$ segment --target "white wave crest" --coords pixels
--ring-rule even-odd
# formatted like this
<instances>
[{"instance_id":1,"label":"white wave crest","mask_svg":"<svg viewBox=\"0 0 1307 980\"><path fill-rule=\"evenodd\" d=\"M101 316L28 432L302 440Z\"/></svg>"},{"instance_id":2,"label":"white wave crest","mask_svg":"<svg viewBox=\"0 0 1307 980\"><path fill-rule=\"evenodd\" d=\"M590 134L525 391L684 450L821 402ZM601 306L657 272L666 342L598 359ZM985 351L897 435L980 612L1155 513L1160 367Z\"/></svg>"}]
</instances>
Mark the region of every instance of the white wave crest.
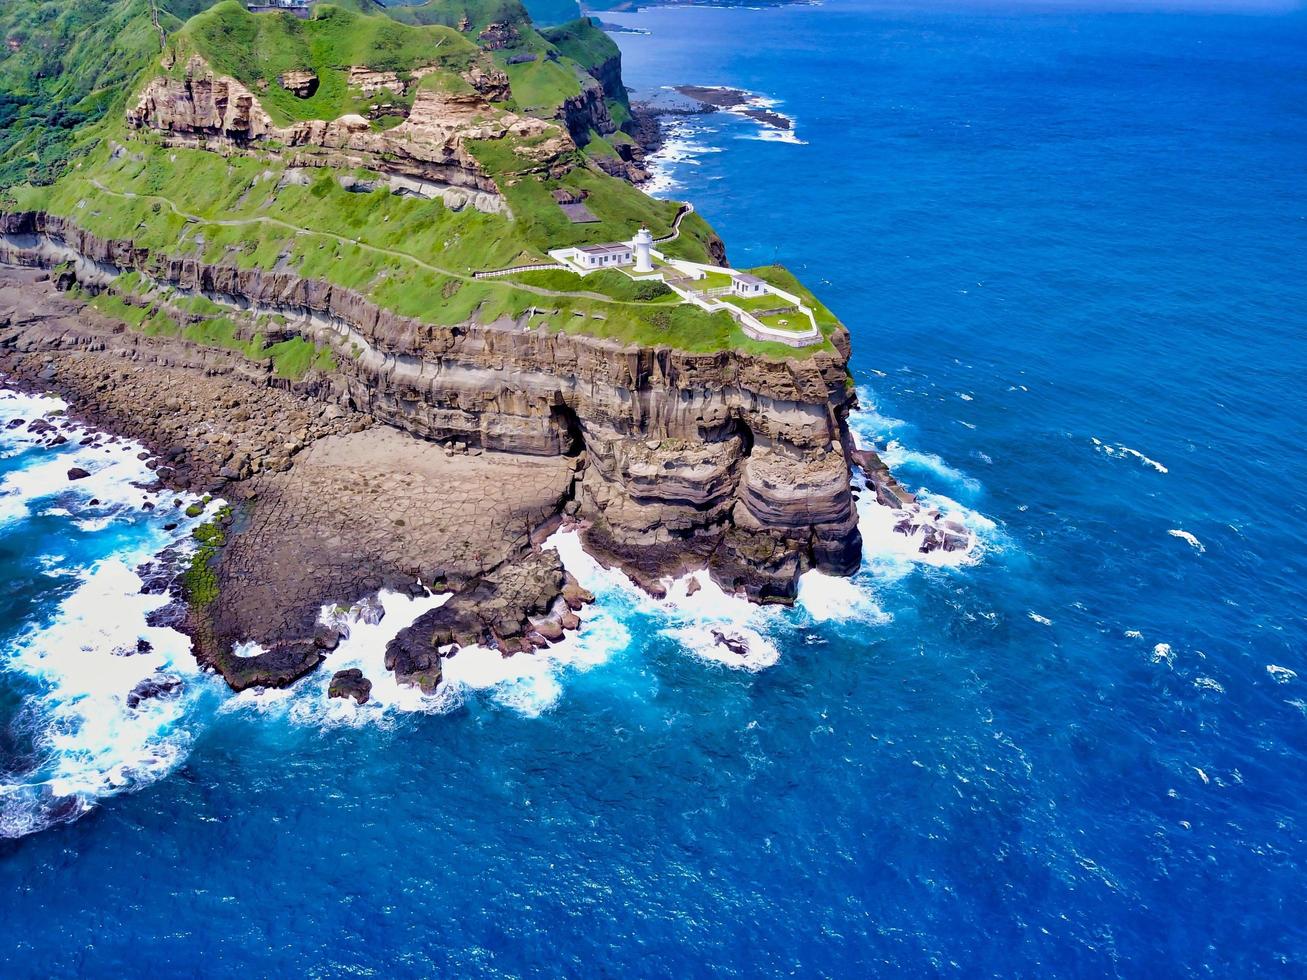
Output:
<instances>
[{"instance_id":1,"label":"white wave crest","mask_svg":"<svg viewBox=\"0 0 1307 980\"><path fill-rule=\"evenodd\" d=\"M1205 553L1205 546L1191 533L1181 529L1169 529L1168 534L1186 542L1193 548L1200 553Z\"/></svg>"},{"instance_id":2,"label":"white wave crest","mask_svg":"<svg viewBox=\"0 0 1307 980\"><path fill-rule=\"evenodd\" d=\"M1090 437L1096 450L1110 457L1120 458L1131 457L1162 474L1166 474L1170 471L1166 466L1137 450L1122 444L1108 444L1095 437Z\"/></svg>"}]
</instances>

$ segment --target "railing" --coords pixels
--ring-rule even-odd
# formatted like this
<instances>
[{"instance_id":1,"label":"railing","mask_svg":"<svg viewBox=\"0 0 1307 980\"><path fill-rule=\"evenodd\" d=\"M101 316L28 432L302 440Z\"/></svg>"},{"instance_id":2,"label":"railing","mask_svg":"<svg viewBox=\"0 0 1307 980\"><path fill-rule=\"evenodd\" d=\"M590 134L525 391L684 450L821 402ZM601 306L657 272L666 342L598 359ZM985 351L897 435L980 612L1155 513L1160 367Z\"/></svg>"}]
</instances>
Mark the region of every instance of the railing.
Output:
<instances>
[{"instance_id":1,"label":"railing","mask_svg":"<svg viewBox=\"0 0 1307 980\"><path fill-rule=\"evenodd\" d=\"M711 287L695 291L705 298L711 298L726 295L731 293L733 289L733 285L724 285L726 286Z\"/></svg>"},{"instance_id":2,"label":"railing","mask_svg":"<svg viewBox=\"0 0 1307 980\"><path fill-rule=\"evenodd\" d=\"M489 279L524 272L540 270L552 270L569 271L565 265L552 263L538 263L493 270L478 271L473 273L473 277L477 279Z\"/></svg>"},{"instance_id":3,"label":"railing","mask_svg":"<svg viewBox=\"0 0 1307 980\"><path fill-rule=\"evenodd\" d=\"M683 203L673 221L672 230L668 235L660 237L654 239L654 244L661 244L676 239L680 233L680 226L683 218L688 214L694 211L693 205L689 203Z\"/></svg>"}]
</instances>

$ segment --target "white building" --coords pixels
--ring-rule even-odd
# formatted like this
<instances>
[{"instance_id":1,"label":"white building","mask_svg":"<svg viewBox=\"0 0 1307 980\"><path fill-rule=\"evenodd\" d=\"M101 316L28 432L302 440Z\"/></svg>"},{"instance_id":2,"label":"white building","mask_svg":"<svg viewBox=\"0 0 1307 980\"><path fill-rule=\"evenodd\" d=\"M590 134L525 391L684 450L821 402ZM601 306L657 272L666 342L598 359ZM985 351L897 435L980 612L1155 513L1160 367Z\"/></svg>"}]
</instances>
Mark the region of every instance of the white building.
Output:
<instances>
[{"instance_id":1,"label":"white building","mask_svg":"<svg viewBox=\"0 0 1307 980\"><path fill-rule=\"evenodd\" d=\"M635 255L635 265L634 272L639 273L648 273L654 271L651 256L651 250L655 240L647 227L641 227L634 238L633 243Z\"/></svg>"},{"instance_id":2,"label":"white building","mask_svg":"<svg viewBox=\"0 0 1307 980\"><path fill-rule=\"evenodd\" d=\"M575 262L586 269L597 269L631 264L634 260L634 249L630 243L612 243L578 247L575 251Z\"/></svg>"},{"instance_id":3,"label":"white building","mask_svg":"<svg viewBox=\"0 0 1307 980\"><path fill-rule=\"evenodd\" d=\"M732 290L735 294L744 297L763 296L767 291L765 282L761 278L748 274L739 274L733 278Z\"/></svg>"}]
</instances>

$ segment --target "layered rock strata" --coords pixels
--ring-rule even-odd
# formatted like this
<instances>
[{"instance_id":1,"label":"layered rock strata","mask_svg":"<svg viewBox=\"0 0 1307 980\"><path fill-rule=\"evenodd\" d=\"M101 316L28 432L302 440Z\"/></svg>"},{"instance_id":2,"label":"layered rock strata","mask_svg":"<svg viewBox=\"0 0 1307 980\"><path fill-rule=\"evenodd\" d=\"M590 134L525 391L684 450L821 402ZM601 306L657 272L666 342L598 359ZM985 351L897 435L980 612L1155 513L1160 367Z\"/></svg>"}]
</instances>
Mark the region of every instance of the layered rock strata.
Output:
<instances>
[{"instance_id":1,"label":"layered rock strata","mask_svg":"<svg viewBox=\"0 0 1307 980\"><path fill-rule=\"evenodd\" d=\"M278 127L253 92L234 78L215 74L200 57L192 57L181 77L161 76L151 80L127 114L129 125L158 132L167 145L193 147L228 154L256 151L271 154L293 167L367 168L403 180L396 189L442 199L454 206L468 204L491 213L507 210L499 188L466 147L471 140L515 138L536 141L531 153L546 170L575 146L565 130L547 121L494 108L489 101L507 96L507 79L502 72L473 67L466 77L473 91L458 94L419 86L406 119L388 130L376 130L364 116L348 114L332 120L308 120ZM417 81L401 81L395 73L358 69L350 75L351 82L371 97L380 93L402 94ZM303 72L287 83L308 89ZM419 68L412 75L419 80L425 72Z\"/></svg>"},{"instance_id":2,"label":"layered rock strata","mask_svg":"<svg viewBox=\"0 0 1307 980\"><path fill-rule=\"evenodd\" d=\"M434 325L383 310L356 292L288 273L234 268L150 253L127 242L103 241L58 217L35 214L0 215L0 258L32 265L73 261L72 274L92 284L131 269L156 282L248 312L277 313L290 320L285 329L338 349L339 373L306 379L301 391L423 438L533 456L578 458L581 474L579 490L568 508L590 524L585 537L593 549L656 591L658 578L704 562L722 586L760 600L790 601L801 572L812 567L841 575L856 571L861 552L850 485L850 443L845 418L855 402L846 369L847 335L835 334L836 351L779 361L732 351L698 354L664 348L632 347L583 336L527 330L525 323Z\"/></svg>"}]
</instances>

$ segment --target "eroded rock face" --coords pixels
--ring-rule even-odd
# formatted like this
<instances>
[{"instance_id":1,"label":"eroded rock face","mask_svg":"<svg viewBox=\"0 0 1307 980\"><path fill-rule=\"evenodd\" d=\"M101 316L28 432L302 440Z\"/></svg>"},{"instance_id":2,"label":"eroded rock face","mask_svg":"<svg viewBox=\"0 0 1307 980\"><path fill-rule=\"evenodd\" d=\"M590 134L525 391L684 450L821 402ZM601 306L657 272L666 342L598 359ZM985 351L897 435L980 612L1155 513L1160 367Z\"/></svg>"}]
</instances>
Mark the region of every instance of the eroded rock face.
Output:
<instances>
[{"instance_id":1,"label":"eroded rock face","mask_svg":"<svg viewBox=\"0 0 1307 980\"><path fill-rule=\"evenodd\" d=\"M306 99L312 97L316 92L320 81L315 72L306 70L294 70L283 73L279 78L280 85L300 98Z\"/></svg>"},{"instance_id":2,"label":"eroded rock face","mask_svg":"<svg viewBox=\"0 0 1307 980\"><path fill-rule=\"evenodd\" d=\"M463 646L495 647L505 654L525 652L561 639L565 630L578 628L579 622L567 602L594 598L582 590L563 568L556 550L536 550L464 585L441 606L424 614L403 630L387 646L385 662L400 682L419 687L424 693L433 694L442 677L442 659Z\"/></svg>"},{"instance_id":3,"label":"eroded rock face","mask_svg":"<svg viewBox=\"0 0 1307 980\"><path fill-rule=\"evenodd\" d=\"M530 331L514 321L437 326L383 310L356 292L289 273L206 265L193 259L156 255L129 242L103 241L58 217L35 214L0 215L0 259L50 266L76 257L76 274L93 277L134 269L154 280L225 303L236 297L249 313L277 313L289 319L287 329L338 349L339 374L303 381L300 391L424 438L540 457L571 457L582 475L570 511L587 523L586 542L600 557L619 564L655 591L658 577L707 564L720 585L758 600L790 601L800 573L812 567L840 575L857 571L861 549L850 485L847 415L855 401L846 370L847 334L835 335L836 351L776 361L727 350L703 355L665 348L627 347L594 338Z\"/></svg>"},{"instance_id":4,"label":"eroded rock face","mask_svg":"<svg viewBox=\"0 0 1307 980\"><path fill-rule=\"evenodd\" d=\"M427 89L419 90L406 120L391 129L377 132L363 116L348 115L332 120L309 120L278 127L253 92L234 78L215 74L203 60L193 56L182 78L163 76L152 79L126 117L131 125L160 132L167 144L196 147L231 154L281 143L277 155L294 167L331 166L343 169L363 167L410 181L405 191L436 196L448 187L465 191L476 208L492 212L506 209L498 187L464 146L468 140L546 136L533 151L545 168L576 146L565 130L546 121L493 108L489 101L506 97L508 82L502 72L473 67L467 75L475 93L453 94ZM395 73L352 68L350 81L373 94L403 94L414 81L402 82ZM307 85L307 72L287 72L282 84L298 92ZM419 79L424 72L420 69L412 74Z\"/></svg>"},{"instance_id":5,"label":"eroded rock face","mask_svg":"<svg viewBox=\"0 0 1307 980\"><path fill-rule=\"evenodd\" d=\"M369 701L372 687L372 681L364 676L361 670L356 667L338 671L334 674L328 688L328 698L352 698L359 704L363 704Z\"/></svg>"}]
</instances>

